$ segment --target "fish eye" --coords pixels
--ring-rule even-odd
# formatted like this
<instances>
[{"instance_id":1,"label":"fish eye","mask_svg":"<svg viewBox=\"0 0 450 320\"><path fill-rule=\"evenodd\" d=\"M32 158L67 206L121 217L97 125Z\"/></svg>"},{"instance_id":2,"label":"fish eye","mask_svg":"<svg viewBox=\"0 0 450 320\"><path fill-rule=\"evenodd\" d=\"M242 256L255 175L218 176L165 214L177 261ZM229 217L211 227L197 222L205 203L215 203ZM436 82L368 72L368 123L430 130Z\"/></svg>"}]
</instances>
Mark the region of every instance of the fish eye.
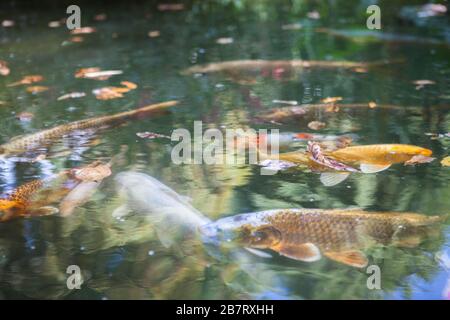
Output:
<instances>
[{"instance_id":1,"label":"fish eye","mask_svg":"<svg viewBox=\"0 0 450 320\"><path fill-rule=\"evenodd\" d=\"M259 245L263 246L267 245L272 245L278 243L281 239L281 234L276 228L272 227L263 227L251 232L251 241L253 245Z\"/></svg>"}]
</instances>

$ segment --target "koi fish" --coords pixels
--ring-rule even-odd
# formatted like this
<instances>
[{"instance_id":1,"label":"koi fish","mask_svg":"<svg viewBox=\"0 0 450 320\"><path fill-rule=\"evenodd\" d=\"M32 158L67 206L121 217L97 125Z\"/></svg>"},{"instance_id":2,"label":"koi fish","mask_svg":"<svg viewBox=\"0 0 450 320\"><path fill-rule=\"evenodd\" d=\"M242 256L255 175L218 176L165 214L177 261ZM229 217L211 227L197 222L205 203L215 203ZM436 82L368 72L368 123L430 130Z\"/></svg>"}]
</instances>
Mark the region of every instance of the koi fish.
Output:
<instances>
[{"instance_id":1,"label":"koi fish","mask_svg":"<svg viewBox=\"0 0 450 320\"><path fill-rule=\"evenodd\" d=\"M161 103L155 104L133 110L112 115L103 116L77 121L65 124L31 134L13 138L7 143L0 145L0 154L4 156L20 155L28 151L32 151L52 142L53 141L77 130L83 130L96 128L100 128L123 122L130 119L161 111L179 103L176 101L168 101Z\"/></svg>"},{"instance_id":2,"label":"koi fish","mask_svg":"<svg viewBox=\"0 0 450 320\"><path fill-rule=\"evenodd\" d=\"M362 268L368 265L368 260L363 250L375 245L406 247L415 247L421 243L437 223L443 220L443 216L429 216L412 213L368 212L358 209L340 209L334 210L312 209L278 209L273 210L230 216L200 227L199 231L204 236L206 241L211 240L220 243L232 243L242 246L257 249L270 249L284 256L297 260L311 262L321 259L322 255L332 260L354 267Z\"/></svg>"},{"instance_id":3,"label":"koi fish","mask_svg":"<svg viewBox=\"0 0 450 320\"><path fill-rule=\"evenodd\" d=\"M289 70L294 69L311 68L334 69L344 68L345 69L362 68L373 67L387 64L388 62L384 61L366 62L340 61L329 61L299 60L293 59L295 60L240 60L228 61L203 65L199 65L191 67L183 71L182 74L189 75L189 74L202 73L230 72L241 71L258 71L266 69L270 69L274 70L278 69Z\"/></svg>"}]
</instances>

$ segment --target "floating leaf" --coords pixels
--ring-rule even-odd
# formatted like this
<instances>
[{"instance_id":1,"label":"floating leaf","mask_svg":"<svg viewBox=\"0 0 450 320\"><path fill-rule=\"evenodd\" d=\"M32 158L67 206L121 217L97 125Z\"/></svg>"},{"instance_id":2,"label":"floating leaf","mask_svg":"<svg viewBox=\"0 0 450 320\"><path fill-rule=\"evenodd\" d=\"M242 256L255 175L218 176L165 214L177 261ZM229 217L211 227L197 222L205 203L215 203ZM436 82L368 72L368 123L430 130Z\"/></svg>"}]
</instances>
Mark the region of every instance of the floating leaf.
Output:
<instances>
[{"instance_id":1,"label":"floating leaf","mask_svg":"<svg viewBox=\"0 0 450 320\"><path fill-rule=\"evenodd\" d=\"M123 94L117 91L115 87L105 87L103 88L95 89L92 91L96 98L100 100L108 100L112 99L121 98L123 97Z\"/></svg>"},{"instance_id":2,"label":"floating leaf","mask_svg":"<svg viewBox=\"0 0 450 320\"><path fill-rule=\"evenodd\" d=\"M322 122L318 121L312 121L308 123L308 127L313 130L319 130L324 128L325 126L326 128L326 124Z\"/></svg>"},{"instance_id":3,"label":"floating leaf","mask_svg":"<svg viewBox=\"0 0 450 320\"><path fill-rule=\"evenodd\" d=\"M36 83L42 81L44 78L40 75L29 75L22 78L22 79L16 82L7 85L10 87L20 85Z\"/></svg>"},{"instance_id":4,"label":"floating leaf","mask_svg":"<svg viewBox=\"0 0 450 320\"><path fill-rule=\"evenodd\" d=\"M31 87L27 87L26 90L28 92L34 94L47 91L48 89L49 91L49 88L45 86L29 86Z\"/></svg>"},{"instance_id":5,"label":"floating leaf","mask_svg":"<svg viewBox=\"0 0 450 320\"><path fill-rule=\"evenodd\" d=\"M80 28L77 28L71 31L70 33L74 35L85 34L90 34L96 32L96 29L92 27L84 27Z\"/></svg>"},{"instance_id":6,"label":"floating leaf","mask_svg":"<svg viewBox=\"0 0 450 320\"><path fill-rule=\"evenodd\" d=\"M356 169L345 164L325 156L322 152L320 145L318 143L309 141L308 144L307 150L310 154L310 159L322 165L333 169L339 171L358 172L360 171Z\"/></svg>"},{"instance_id":7,"label":"floating leaf","mask_svg":"<svg viewBox=\"0 0 450 320\"><path fill-rule=\"evenodd\" d=\"M137 88L137 85L135 83L128 81L122 81L121 84L125 86L127 88L131 90L133 90Z\"/></svg>"},{"instance_id":8,"label":"floating leaf","mask_svg":"<svg viewBox=\"0 0 450 320\"><path fill-rule=\"evenodd\" d=\"M111 76L118 75L123 73L123 71L119 70L107 70L103 71L99 68L95 67L90 67L92 68L84 68L80 69L75 72L75 77L78 78L85 78L99 80L106 80L110 78Z\"/></svg>"},{"instance_id":9,"label":"floating leaf","mask_svg":"<svg viewBox=\"0 0 450 320\"><path fill-rule=\"evenodd\" d=\"M137 136L141 138L153 139L158 138L166 138L170 139L170 137L166 135L156 133L146 131L148 132L142 132L136 133Z\"/></svg>"},{"instance_id":10,"label":"floating leaf","mask_svg":"<svg viewBox=\"0 0 450 320\"><path fill-rule=\"evenodd\" d=\"M0 60L0 75L5 76L9 75L10 74L10 70L6 61L2 60Z\"/></svg>"},{"instance_id":11,"label":"floating leaf","mask_svg":"<svg viewBox=\"0 0 450 320\"><path fill-rule=\"evenodd\" d=\"M230 37L225 37L221 38L218 38L216 41L217 44L226 45L226 44L230 44L234 42L234 39Z\"/></svg>"},{"instance_id":12,"label":"floating leaf","mask_svg":"<svg viewBox=\"0 0 450 320\"><path fill-rule=\"evenodd\" d=\"M343 100L343 98L341 97L329 97L322 99L321 102L324 103L333 103Z\"/></svg>"},{"instance_id":13,"label":"floating leaf","mask_svg":"<svg viewBox=\"0 0 450 320\"><path fill-rule=\"evenodd\" d=\"M69 99L85 97L83 96L87 95L83 92L70 92L72 93L65 94L57 98L58 101Z\"/></svg>"},{"instance_id":14,"label":"floating leaf","mask_svg":"<svg viewBox=\"0 0 450 320\"><path fill-rule=\"evenodd\" d=\"M370 109L371 107L371 109L377 107L377 104L374 102L372 101L368 103Z\"/></svg>"},{"instance_id":15,"label":"floating leaf","mask_svg":"<svg viewBox=\"0 0 450 320\"><path fill-rule=\"evenodd\" d=\"M436 159L432 157L429 157L421 155L415 155L409 160L404 163L404 165L414 165L424 163L429 163Z\"/></svg>"},{"instance_id":16,"label":"floating leaf","mask_svg":"<svg viewBox=\"0 0 450 320\"><path fill-rule=\"evenodd\" d=\"M153 30L148 32L148 36L151 38L155 38L160 36L160 31L156 30Z\"/></svg>"},{"instance_id":17,"label":"floating leaf","mask_svg":"<svg viewBox=\"0 0 450 320\"><path fill-rule=\"evenodd\" d=\"M85 182L91 181L93 182L97 182L101 181L112 174L109 164L104 164L100 161L96 161L88 166L71 170L70 172L74 177L76 179Z\"/></svg>"},{"instance_id":18,"label":"floating leaf","mask_svg":"<svg viewBox=\"0 0 450 320\"><path fill-rule=\"evenodd\" d=\"M450 156L448 156L443 159L441 161L442 166L450 166Z\"/></svg>"},{"instance_id":19,"label":"floating leaf","mask_svg":"<svg viewBox=\"0 0 450 320\"><path fill-rule=\"evenodd\" d=\"M433 85L437 82L430 80L416 80L412 83L416 85L416 90L422 89L424 86L429 85Z\"/></svg>"}]
</instances>

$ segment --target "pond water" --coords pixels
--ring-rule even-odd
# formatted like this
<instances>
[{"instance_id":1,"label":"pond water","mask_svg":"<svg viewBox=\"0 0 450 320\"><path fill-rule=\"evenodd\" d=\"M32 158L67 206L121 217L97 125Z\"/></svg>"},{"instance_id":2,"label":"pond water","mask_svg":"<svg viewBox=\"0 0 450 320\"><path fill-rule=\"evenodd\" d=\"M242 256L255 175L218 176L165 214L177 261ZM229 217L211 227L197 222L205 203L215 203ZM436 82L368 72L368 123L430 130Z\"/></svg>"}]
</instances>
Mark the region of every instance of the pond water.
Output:
<instances>
[{"instance_id":1,"label":"pond water","mask_svg":"<svg viewBox=\"0 0 450 320\"><path fill-rule=\"evenodd\" d=\"M406 211L429 215L448 215L450 202L450 170L439 162L449 154L449 136L435 139L426 133L444 134L450 131L450 72L448 15L425 24L397 18L404 1L391 1L386 6L382 32L412 36L412 41L365 37L365 8L362 1L337 1L332 5L315 7L313 1L300 1L252 4L248 1L224 1L211 4L195 1L187 3L181 11L160 11L154 3L136 3L99 7L81 2L82 26L96 27L96 32L81 35L75 41L65 26L50 28L47 23L66 17L64 5L52 3L47 10L22 4L2 4L1 19L15 20L14 27L0 27L0 59L8 62L11 73L0 77L0 140L3 144L13 137L81 119L124 111L162 101L179 100L180 104L168 114L139 119L97 134L93 145L75 144L70 153L54 151L54 156L35 163L3 161L0 179L0 193L5 194L27 182L98 160L108 161L119 154L121 159L113 164L111 176L106 178L90 199L67 217L53 215L8 221L0 224L0 298L119 299L442 299L450 275L437 256L450 250L450 227L443 222L438 236L413 248L375 247L367 251L370 263L381 267L381 290L367 289L367 272L325 259L311 263L297 261L275 254L269 259L242 253L225 257L206 247L195 233L166 235L176 240L174 246L163 246L157 233L158 225L137 213L117 220L111 213L125 201L117 191L114 176L123 171L139 171L155 178L181 195L190 197L192 206L211 220L240 213L283 208L317 208L328 209L357 207L369 211ZM333 188L322 185L317 174L302 169L264 176L257 165L176 165L171 159L171 149L176 143L164 138L148 139L138 137L136 133L148 131L170 136L175 128L185 128L193 132L193 121L202 121L204 128L233 128L278 129L282 132L315 132L306 126L310 120L325 122L326 127L314 133L333 135L353 134L358 136L357 144L403 143L431 149L436 161L415 166L393 165L387 170L374 174L355 174ZM247 74L242 71L186 74L182 71L195 65L245 59L386 62L373 68L304 68L289 70L279 67ZM368 107L342 109L337 112L314 111L311 118L268 123L253 121L257 116L274 108L286 106L275 100L296 101L300 104L317 103L328 97L343 97L341 102L398 106L394 108ZM100 101L91 91L108 86L121 86L121 81L131 81L139 86L116 99ZM123 71L107 80L75 78L77 69L89 67ZM68 290L66 269L71 265L79 265L85 280L80 290ZM27 75L42 75L44 80L28 85L7 86ZM347 36L337 36L329 32L319 32L317 28L361 31ZM72 92L85 92L85 97L57 100L60 96ZM26 88L34 85L49 87L45 92L29 93ZM21 121L17 116L23 113L31 114L31 121ZM412 82L431 79L431 83L420 86ZM436 39L437 43L428 43L422 39ZM106 19L93 17L106 12ZM320 19L310 13L316 9Z\"/></svg>"}]
</instances>

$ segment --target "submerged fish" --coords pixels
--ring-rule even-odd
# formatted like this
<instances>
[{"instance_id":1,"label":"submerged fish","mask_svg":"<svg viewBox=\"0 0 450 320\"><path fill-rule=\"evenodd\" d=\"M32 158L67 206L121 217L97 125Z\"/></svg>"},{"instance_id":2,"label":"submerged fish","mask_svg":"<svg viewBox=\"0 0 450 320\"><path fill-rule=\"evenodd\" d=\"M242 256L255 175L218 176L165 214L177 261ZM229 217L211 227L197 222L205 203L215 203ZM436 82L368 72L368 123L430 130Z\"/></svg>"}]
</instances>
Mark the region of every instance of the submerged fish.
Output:
<instances>
[{"instance_id":1,"label":"submerged fish","mask_svg":"<svg viewBox=\"0 0 450 320\"><path fill-rule=\"evenodd\" d=\"M330 151L324 151L324 155L343 164L354 166L359 166L359 170L353 170L365 173L376 173L388 169L392 164L405 162L418 155L429 156L433 153L431 150L412 145L398 144L380 144L376 145L352 146ZM309 152L301 151L296 151L292 152L282 153L269 156L264 154L259 155L264 159L273 159L285 161L306 166L312 170L321 173L320 181L326 186L333 186L345 180L350 174L352 170L332 170L332 168L322 165L314 160Z\"/></svg>"},{"instance_id":2,"label":"submerged fish","mask_svg":"<svg viewBox=\"0 0 450 320\"><path fill-rule=\"evenodd\" d=\"M62 197L69 192L69 189L63 187L56 190L46 190L46 188L58 178L64 177L66 173L64 172L46 181L40 180L34 180L23 185L14 190L11 195L0 200L0 222L8 221L16 218L47 215L56 213L58 210L52 207L48 207L47 205ZM42 195L43 190L49 191L44 195ZM40 194L43 197L39 197Z\"/></svg>"},{"instance_id":3,"label":"submerged fish","mask_svg":"<svg viewBox=\"0 0 450 320\"><path fill-rule=\"evenodd\" d=\"M295 59L293 60L237 60L206 64L207 65L199 65L191 67L182 72L183 74L206 73L245 71L263 71L267 69L289 70L293 69L312 68L335 69L343 68L348 69L373 67L387 64L387 61L364 62L342 61L329 61L299 60Z\"/></svg>"},{"instance_id":4,"label":"submerged fish","mask_svg":"<svg viewBox=\"0 0 450 320\"><path fill-rule=\"evenodd\" d=\"M392 245L402 247L414 247L420 244L429 233L431 227L444 219L439 216L428 216L412 213L367 212L357 209L343 210L301 209L279 209L238 215L221 219L213 223L200 227L200 231L205 238L222 243L231 242L246 247L261 249L270 249L290 258L302 261L312 262L320 259L322 255L341 263L360 268L365 267L368 263L368 259L362 251L374 245Z\"/></svg>"},{"instance_id":5,"label":"submerged fish","mask_svg":"<svg viewBox=\"0 0 450 320\"><path fill-rule=\"evenodd\" d=\"M31 134L13 138L7 143L0 145L0 154L5 156L18 155L25 153L25 152L35 150L55 140L75 131L96 128L100 128L123 122L130 119L157 112L161 111L178 103L177 101L169 101L166 102L155 104L133 110L112 115L103 116L77 121L65 124Z\"/></svg>"}]
</instances>

